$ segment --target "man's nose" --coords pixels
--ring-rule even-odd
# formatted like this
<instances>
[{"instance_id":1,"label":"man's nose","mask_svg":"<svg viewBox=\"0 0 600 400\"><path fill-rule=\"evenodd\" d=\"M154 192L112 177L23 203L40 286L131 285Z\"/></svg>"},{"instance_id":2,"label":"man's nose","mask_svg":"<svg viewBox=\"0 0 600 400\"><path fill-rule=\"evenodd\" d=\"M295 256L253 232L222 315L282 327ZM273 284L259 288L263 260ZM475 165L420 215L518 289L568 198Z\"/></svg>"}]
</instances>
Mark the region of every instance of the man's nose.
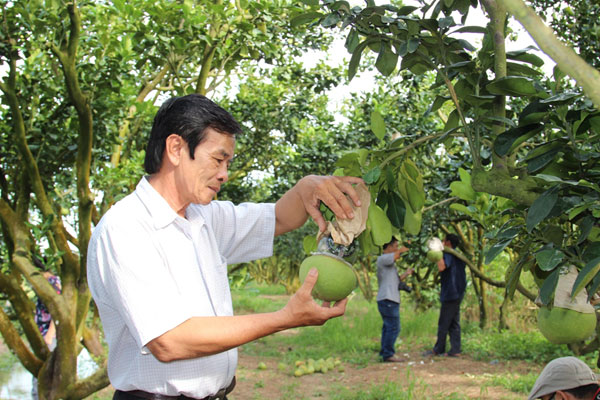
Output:
<instances>
[{"instance_id":1,"label":"man's nose","mask_svg":"<svg viewBox=\"0 0 600 400\"><path fill-rule=\"evenodd\" d=\"M220 167L217 175L217 179L222 182L227 182L228 180L228 165L225 163L223 163L224 165Z\"/></svg>"}]
</instances>

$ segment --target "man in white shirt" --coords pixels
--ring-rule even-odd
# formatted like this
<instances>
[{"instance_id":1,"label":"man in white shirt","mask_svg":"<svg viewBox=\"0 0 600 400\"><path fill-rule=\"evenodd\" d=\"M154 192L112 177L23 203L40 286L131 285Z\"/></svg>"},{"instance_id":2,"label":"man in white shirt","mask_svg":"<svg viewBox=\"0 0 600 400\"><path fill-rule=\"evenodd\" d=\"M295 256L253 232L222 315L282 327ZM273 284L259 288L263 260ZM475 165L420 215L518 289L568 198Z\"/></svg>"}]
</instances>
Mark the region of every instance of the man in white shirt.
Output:
<instances>
[{"instance_id":1,"label":"man in white shirt","mask_svg":"<svg viewBox=\"0 0 600 400\"><path fill-rule=\"evenodd\" d=\"M353 218L349 197L357 207L361 203L352 185L363 181L356 177L308 176L302 179L274 204L240 204L212 200L228 177L228 168L234 154L235 136L241 132L240 126L228 112L203 96L190 95L167 100L158 111L154 121L146 153L145 168L148 175L141 180L134 192L113 206L96 226L89 245L87 263L89 285L101 317L109 350L108 372L111 384L117 389L113 399L223 399L234 387L238 346L276 332L298 326L319 325L344 313L347 298L334 304L317 304L310 295L317 278L316 269L311 272L303 285L283 309L270 313L234 316L227 276L227 265L270 256L274 237L302 226L310 214L322 231L326 224L319 210L321 200L340 218Z\"/></svg>"}]
</instances>

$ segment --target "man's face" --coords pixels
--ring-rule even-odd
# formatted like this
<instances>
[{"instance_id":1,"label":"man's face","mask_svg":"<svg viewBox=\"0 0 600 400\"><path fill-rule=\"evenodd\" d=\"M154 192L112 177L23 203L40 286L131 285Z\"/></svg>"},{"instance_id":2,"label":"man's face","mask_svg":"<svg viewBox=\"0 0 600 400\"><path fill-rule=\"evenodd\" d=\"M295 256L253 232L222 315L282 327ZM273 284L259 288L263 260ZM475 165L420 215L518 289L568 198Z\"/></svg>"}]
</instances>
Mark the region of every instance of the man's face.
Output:
<instances>
[{"instance_id":1,"label":"man's face","mask_svg":"<svg viewBox=\"0 0 600 400\"><path fill-rule=\"evenodd\" d=\"M205 138L196 148L194 152L194 159L191 159L187 145L181 156L181 160L176 177L177 190L186 203L207 204L214 199L222 184L228 180L228 168L233 158L235 146L235 136L228 134L223 134L211 128L207 128Z\"/></svg>"},{"instance_id":2,"label":"man's face","mask_svg":"<svg viewBox=\"0 0 600 400\"><path fill-rule=\"evenodd\" d=\"M387 253L392 253L398 250L398 243L399 242L395 241L393 243L387 246L384 252Z\"/></svg>"}]
</instances>

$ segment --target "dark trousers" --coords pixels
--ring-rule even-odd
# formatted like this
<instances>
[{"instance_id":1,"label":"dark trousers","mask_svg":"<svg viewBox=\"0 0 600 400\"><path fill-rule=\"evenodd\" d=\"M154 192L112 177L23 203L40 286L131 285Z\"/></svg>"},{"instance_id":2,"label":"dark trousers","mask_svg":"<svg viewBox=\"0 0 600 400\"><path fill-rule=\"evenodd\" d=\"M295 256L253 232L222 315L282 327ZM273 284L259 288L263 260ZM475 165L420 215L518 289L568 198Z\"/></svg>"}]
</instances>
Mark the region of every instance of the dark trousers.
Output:
<instances>
[{"instance_id":1,"label":"dark trousers","mask_svg":"<svg viewBox=\"0 0 600 400\"><path fill-rule=\"evenodd\" d=\"M381 339L381 349L379 355L384 359L391 357L395 354L395 342L400 332L400 327L399 304L389 300L382 300L377 302L379 311L383 320Z\"/></svg>"},{"instance_id":2,"label":"dark trousers","mask_svg":"<svg viewBox=\"0 0 600 400\"><path fill-rule=\"evenodd\" d=\"M461 353L461 338L460 315L460 305L463 297L453 301L442 302L440 312L438 323L437 341L433 349L435 353L440 354L445 353L446 343L446 339L449 334L450 340L450 349L448 354L453 355Z\"/></svg>"}]
</instances>

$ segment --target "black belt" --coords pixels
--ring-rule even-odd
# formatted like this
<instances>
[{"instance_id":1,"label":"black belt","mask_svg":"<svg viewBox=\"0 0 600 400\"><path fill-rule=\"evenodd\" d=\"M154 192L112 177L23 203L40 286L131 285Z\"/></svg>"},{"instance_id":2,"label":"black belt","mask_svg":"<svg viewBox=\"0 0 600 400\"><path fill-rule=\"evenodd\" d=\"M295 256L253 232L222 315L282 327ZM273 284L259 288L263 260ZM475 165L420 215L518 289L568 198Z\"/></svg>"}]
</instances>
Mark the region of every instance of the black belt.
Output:
<instances>
[{"instance_id":1,"label":"black belt","mask_svg":"<svg viewBox=\"0 0 600 400\"><path fill-rule=\"evenodd\" d=\"M219 390L216 394L200 399L193 398L183 395L173 396L151 393L139 390L126 391L116 390L113 400L133 400L137 399L158 400L226 400L226 395L233 391L236 384L235 376L228 387Z\"/></svg>"}]
</instances>

